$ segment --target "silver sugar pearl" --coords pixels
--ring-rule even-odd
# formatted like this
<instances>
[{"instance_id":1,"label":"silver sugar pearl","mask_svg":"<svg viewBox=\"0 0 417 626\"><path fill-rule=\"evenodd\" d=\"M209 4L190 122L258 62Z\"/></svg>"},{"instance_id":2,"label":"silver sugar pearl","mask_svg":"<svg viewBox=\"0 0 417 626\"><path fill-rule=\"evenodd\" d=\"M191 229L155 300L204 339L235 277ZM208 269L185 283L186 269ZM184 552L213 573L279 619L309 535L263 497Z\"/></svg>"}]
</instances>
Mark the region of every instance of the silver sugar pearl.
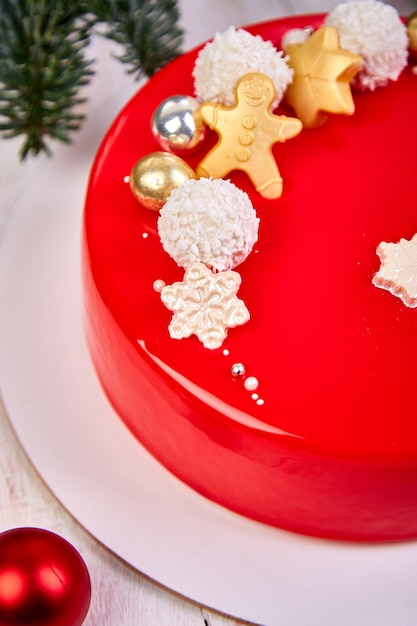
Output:
<instances>
[{"instance_id":1,"label":"silver sugar pearl","mask_svg":"<svg viewBox=\"0 0 417 626\"><path fill-rule=\"evenodd\" d=\"M234 363L231 367L231 372L233 377L239 377L244 376L246 371L244 366L243 363Z\"/></svg>"},{"instance_id":2,"label":"silver sugar pearl","mask_svg":"<svg viewBox=\"0 0 417 626\"><path fill-rule=\"evenodd\" d=\"M200 112L200 105L196 99L187 95L175 95L166 99L158 106L153 115L151 123L152 127L152 132L162 148L167 151L178 154L195 149L204 138L206 127L202 119Z\"/></svg>"}]
</instances>

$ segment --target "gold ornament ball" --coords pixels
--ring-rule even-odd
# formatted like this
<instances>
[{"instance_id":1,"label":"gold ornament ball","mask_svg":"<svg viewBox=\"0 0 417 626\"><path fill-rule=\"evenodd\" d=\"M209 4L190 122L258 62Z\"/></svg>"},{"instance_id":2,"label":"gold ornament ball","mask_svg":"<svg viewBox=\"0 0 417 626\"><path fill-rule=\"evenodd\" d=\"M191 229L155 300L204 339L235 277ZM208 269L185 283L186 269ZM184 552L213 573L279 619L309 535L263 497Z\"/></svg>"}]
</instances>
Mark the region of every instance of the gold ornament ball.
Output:
<instances>
[{"instance_id":1,"label":"gold ornament ball","mask_svg":"<svg viewBox=\"0 0 417 626\"><path fill-rule=\"evenodd\" d=\"M417 58L417 11L414 11L409 17L407 21L407 31L409 42L409 48L411 55L415 58Z\"/></svg>"},{"instance_id":2,"label":"gold ornament ball","mask_svg":"<svg viewBox=\"0 0 417 626\"><path fill-rule=\"evenodd\" d=\"M155 211L159 211L166 201L173 189L179 187L188 180L196 178L195 172L187 163L178 156L165 152L155 152L141 158L133 167L129 179L130 188L134 196L141 204L147 208Z\"/></svg>"}]
</instances>

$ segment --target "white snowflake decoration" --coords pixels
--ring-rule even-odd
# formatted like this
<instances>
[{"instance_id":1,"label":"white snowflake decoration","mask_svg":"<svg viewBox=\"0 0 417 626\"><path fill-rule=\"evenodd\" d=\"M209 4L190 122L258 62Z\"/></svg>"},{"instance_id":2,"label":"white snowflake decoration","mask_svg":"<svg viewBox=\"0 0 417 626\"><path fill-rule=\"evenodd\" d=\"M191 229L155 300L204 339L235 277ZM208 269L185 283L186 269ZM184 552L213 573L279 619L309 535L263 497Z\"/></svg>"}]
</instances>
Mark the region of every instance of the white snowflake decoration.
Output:
<instances>
[{"instance_id":1,"label":"white snowflake decoration","mask_svg":"<svg viewBox=\"0 0 417 626\"><path fill-rule=\"evenodd\" d=\"M417 307L417 234L409 240L403 238L397 243L388 243L384 242L380 243L377 249L377 253L381 261L381 265L379 270L374 276L372 281L375 286L388 290L394 295L400 298L406 306L414 308Z\"/></svg>"},{"instance_id":2,"label":"white snowflake decoration","mask_svg":"<svg viewBox=\"0 0 417 626\"><path fill-rule=\"evenodd\" d=\"M250 316L245 304L236 295L241 283L241 277L237 272L229 271L214 273L202 263L196 261L186 269L183 281L174 283L161 288L161 299L167 308L174 313L169 326L170 338L179 339L190 337L194 333L206 348L213 349L220 347L227 335L227 330L245 323L249 320Z\"/></svg>"}]
</instances>

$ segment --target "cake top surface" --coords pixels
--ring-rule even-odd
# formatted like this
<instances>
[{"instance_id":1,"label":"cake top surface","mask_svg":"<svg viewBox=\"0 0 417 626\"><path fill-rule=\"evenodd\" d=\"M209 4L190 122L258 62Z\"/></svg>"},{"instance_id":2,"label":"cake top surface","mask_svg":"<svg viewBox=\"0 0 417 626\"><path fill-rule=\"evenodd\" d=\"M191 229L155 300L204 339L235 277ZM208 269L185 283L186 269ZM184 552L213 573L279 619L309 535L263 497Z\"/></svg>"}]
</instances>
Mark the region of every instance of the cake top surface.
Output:
<instances>
[{"instance_id":1,"label":"cake top surface","mask_svg":"<svg viewBox=\"0 0 417 626\"><path fill-rule=\"evenodd\" d=\"M229 177L240 188L248 192L260 221L258 239L238 270L242 280L238 294L250 312L250 322L232 329L220 349L208 350L193 336L180 341L170 338L168 328L172 315L153 286L156 280L168 285L183 280L184 272L163 249L158 233L158 214L141 207L133 197L125 180L138 158L159 149L149 123L161 100L177 93L193 94L192 70L199 50L190 51L156 74L125 107L108 132L95 161L86 202L85 232L93 281L113 317L159 375L171 378L180 392L212 406L213 418L240 421L244 428L253 428L327 454L349 455L358 458L403 458L417 454L417 423L413 393L417 362L417 312L371 283L380 263L375 250L381 241L392 242L412 238L417 229L414 194L415 160L412 155L417 141L417 78L408 66L397 81L374 91L355 91L355 114L349 117L332 115L320 129L304 130L289 142L274 146L273 152L285 182L282 197L274 201L263 197L251 187L245 172L233 171ZM311 14L257 25L247 29L278 45L288 28L322 25L325 16ZM200 148L185 159L194 169L202 158ZM210 131L203 150L215 144L215 134ZM282 103L277 112L291 115ZM245 376L239 376L238 364L243 365Z\"/></svg>"}]
</instances>

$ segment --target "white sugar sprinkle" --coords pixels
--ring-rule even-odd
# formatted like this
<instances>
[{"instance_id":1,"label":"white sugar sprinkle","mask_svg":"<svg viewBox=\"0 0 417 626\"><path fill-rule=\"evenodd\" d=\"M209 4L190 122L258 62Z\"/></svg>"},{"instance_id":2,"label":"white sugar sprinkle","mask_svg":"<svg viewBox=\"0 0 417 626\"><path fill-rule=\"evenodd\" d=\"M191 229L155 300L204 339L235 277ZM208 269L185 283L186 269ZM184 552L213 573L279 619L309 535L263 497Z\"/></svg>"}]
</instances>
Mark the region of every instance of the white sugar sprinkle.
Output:
<instances>
[{"instance_id":1,"label":"white sugar sprinkle","mask_svg":"<svg viewBox=\"0 0 417 626\"><path fill-rule=\"evenodd\" d=\"M245 379L244 384L245 389L249 391L254 391L259 386L259 382L257 378L253 376L249 376L249 377Z\"/></svg>"},{"instance_id":2,"label":"white sugar sprinkle","mask_svg":"<svg viewBox=\"0 0 417 626\"><path fill-rule=\"evenodd\" d=\"M154 281L153 285L153 289L159 294L166 285L166 283L165 281L161 279L158 279Z\"/></svg>"}]
</instances>

